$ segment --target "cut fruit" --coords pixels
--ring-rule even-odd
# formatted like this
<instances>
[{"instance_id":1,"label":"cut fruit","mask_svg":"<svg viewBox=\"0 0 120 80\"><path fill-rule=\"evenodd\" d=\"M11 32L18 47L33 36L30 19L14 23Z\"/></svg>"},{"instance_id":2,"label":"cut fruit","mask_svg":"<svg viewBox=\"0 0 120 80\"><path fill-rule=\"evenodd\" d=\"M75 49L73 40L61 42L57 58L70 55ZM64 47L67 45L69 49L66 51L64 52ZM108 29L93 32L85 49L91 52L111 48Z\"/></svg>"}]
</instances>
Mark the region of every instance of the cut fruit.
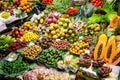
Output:
<instances>
[{"instance_id":1,"label":"cut fruit","mask_svg":"<svg viewBox=\"0 0 120 80\"><path fill-rule=\"evenodd\" d=\"M114 52L116 53L113 52L110 58L110 59L109 63L114 65L118 65L116 64L120 63L120 48L119 48Z\"/></svg>"},{"instance_id":2,"label":"cut fruit","mask_svg":"<svg viewBox=\"0 0 120 80\"><path fill-rule=\"evenodd\" d=\"M104 50L102 54L104 54L104 58L108 63L111 56L113 52L114 53L115 53L116 47L116 41L115 43L116 37L115 36L111 36L109 40L108 41L107 45Z\"/></svg>"},{"instance_id":3,"label":"cut fruit","mask_svg":"<svg viewBox=\"0 0 120 80\"><path fill-rule=\"evenodd\" d=\"M99 37L99 39L94 51L94 59L96 60L98 58L103 58L104 56L103 52L107 43L107 36L105 34L101 34Z\"/></svg>"}]
</instances>

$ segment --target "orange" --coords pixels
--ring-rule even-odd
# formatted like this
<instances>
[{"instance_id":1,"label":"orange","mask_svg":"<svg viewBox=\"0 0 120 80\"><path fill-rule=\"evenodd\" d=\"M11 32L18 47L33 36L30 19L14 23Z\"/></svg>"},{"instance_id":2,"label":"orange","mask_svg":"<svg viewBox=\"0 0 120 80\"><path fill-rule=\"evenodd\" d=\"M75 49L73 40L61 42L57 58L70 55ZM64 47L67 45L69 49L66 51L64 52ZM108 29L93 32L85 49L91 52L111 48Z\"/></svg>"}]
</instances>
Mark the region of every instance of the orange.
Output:
<instances>
[{"instance_id":1,"label":"orange","mask_svg":"<svg viewBox=\"0 0 120 80\"><path fill-rule=\"evenodd\" d=\"M22 3L21 2L20 7L23 7L24 5L24 3Z\"/></svg>"},{"instance_id":2,"label":"orange","mask_svg":"<svg viewBox=\"0 0 120 80\"><path fill-rule=\"evenodd\" d=\"M26 10L28 8L25 6L23 6L23 10Z\"/></svg>"},{"instance_id":3,"label":"orange","mask_svg":"<svg viewBox=\"0 0 120 80\"><path fill-rule=\"evenodd\" d=\"M27 9L31 7L28 5L26 5Z\"/></svg>"},{"instance_id":4,"label":"orange","mask_svg":"<svg viewBox=\"0 0 120 80\"><path fill-rule=\"evenodd\" d=\"M30 11L30 9L26 9L26 12L29 13Z\"/></svg>"},{"instance_id":5,"label":"orange","mask_svg":"<svg viewBox=\"0 0 120 80\"><path fill-rule=\"evenodd\" d=\"M30 8L32 5L33 4L29 4Z\"/></svg>"}]
</instances>

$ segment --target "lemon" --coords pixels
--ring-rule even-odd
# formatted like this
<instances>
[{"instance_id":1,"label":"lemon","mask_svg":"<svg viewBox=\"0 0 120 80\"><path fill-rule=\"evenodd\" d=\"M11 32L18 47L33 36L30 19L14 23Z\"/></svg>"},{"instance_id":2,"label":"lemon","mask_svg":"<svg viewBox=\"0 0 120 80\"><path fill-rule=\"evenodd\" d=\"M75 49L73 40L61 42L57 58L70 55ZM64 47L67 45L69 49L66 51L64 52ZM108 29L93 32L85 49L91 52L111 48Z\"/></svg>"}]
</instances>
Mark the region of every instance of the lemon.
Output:
<instances>
[{"instance_id":1,"label":"lemon","mask_svg":"<svg viewBox=\"0 0 120 80\"><path fill-rule=\"evenodd\" d=\"M62 22L58 22L59 25L61 26L63 23Z\"/></svg>"},{"instance_id":2,"label":"lemon","mask_svg":"<svg viewBox=\"0 0 120 80\"><path fill-rule=\"evenodd\" d=\"M58 28L58 24L54 24L54 28Z\"/></svg>"},{"instance_id":3,"label":"lemon","mask_svg":"<svg viewBox=\"0 0 120 80\"><path fill-rule=\"evenodd\" d=\"M65 33L60 34L63 36L65 36Z\"/></svg>"},{"instance_id":4,"label":"lemon","mask_svg":"<svg viewBox=\"0 0 120 80\"><path fill-rule=\"evenodd\" d=\"M60 34L57 34L58 37L60 37Z\"/></svg>"},{"instance_id":5,"label":"lemon","mask_svg":"<svg viewBox=\"0 0 120 80\"><path fill-rule=\"evenodd\" d=\"M73 32L71 36L74 37L75 35Z\"/></svg>"},{"instance_id":6,"label":"lemon","mask_svg":"<svg viewBox=\"0 0 120 80\"><path fill-rule=\"evenodd\" d=\"M87 30L86 28L85 33L88 33L88 29Z\"/></svg>"},{"instance_id":7,"label":"lemon","mask_svg":"<svg viewBox=\"0 0 120 80\"><path fill-rule=\"evenodd\" d=\"M54 27L52 26L50 26L50 30L54 30Z\"/></svg>"},{"instance_id":8,"label":"lemon","mask_svg":"<svg viewBox=\"0 0 120 80\"><path fill-rule=\"evenodd\" d=\"M69 35L67 34L64 36L69 37Z\"/></svg>"},{"instance_id":9,"label":"lemon","mask_svg":"<svg viewBox=\"0 0 120 80\"><path fill-rule=\"evenodd\" d=\"M40 20L41 25L42 24L44 23L44 19L42 17Z\"/></svg>"},{"instance_id":10,"label":"lemon","mask_svg":"<svg viewBox=\"0 0 120 80\"><path fill-rule=\"evenodd\" d=\"M54 35L57 33L55 31L51 31L51 34Z\"/></svg>"},{"instance_id":11,"label":"lemon","mask_svg":"<svg viewBox=\"0 0 120 80\"><path fill-rule=\"evenodd\" d=\"M69 24L65 23L64 22L63 27L67 27L68 25Z\"/></svg>"},{"instance_id":12,"label":"lemon","mask_svg":"<svg viewBox=\"0 0 120 80\"><path fill-rule=\"evenodd\" d=\"M45 33L45 37L48 37L48 35L49 34Z\"/></svg>"},{"instance_id":13,"label":"lemon","mask_svg":"<svg viewBox=\"0 0 120 80\"><path fill-rule=\"evenodd\" d=\"M59 37L56 35L53 36L54 40L55 39Z\"/></svg>"},{"instance_id":14,"label":"lemon","mask_svg":"<svg viewBox=\"0 0 120 80\"><path fill-rule=\"evenodd\" d=\"M72 32L72 30L67 31L71 34Z\"/></svg>"},{"instance_id":15,"label":"lemon","mask_svg":"<svg viewBox=\"0 0 120 80\"><path fill-rule=\"evenodd\" d=\"M59 33L60 33L60 29L56 29L56 32Z\"/></svg>"},{"instance_id":16,"label":"lemon","mask_svg":"<svg viewBox=\"0 0 120 80\"><path fill-rule=\"evenodd\" d=\"M37 18L35 21L34 19L34 23L38 23L38 22Z\"/></svg>"},{"instance_id":17,"label":"lemon","mask_svg":"<svg viewBox=\"0 0 120 80\"><path fill-rule=\"evenodd\" d=\"M50 27L55 25L53 24L55 23L52 23L51 22Z\"/></svg>"}]
</instances>

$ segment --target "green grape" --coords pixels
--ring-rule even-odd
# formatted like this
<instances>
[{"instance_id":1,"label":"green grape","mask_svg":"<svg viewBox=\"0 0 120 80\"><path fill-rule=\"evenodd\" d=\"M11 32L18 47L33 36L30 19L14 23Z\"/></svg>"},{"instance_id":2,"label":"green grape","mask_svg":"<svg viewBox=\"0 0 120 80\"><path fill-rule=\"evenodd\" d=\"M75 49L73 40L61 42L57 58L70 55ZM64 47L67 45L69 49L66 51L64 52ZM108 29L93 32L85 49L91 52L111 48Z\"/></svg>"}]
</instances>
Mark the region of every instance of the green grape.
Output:
<instances>
[{"instance_id":1,"label":"green grape","mask_svg":"<svg viewBox=\"0 0 120 80\"><path fill-rule=\"evenodd\" d=\"M3 11L1 14L1 17L5 19L7 19L10 15L7 11Z\"/></svg>"}]
</instances>

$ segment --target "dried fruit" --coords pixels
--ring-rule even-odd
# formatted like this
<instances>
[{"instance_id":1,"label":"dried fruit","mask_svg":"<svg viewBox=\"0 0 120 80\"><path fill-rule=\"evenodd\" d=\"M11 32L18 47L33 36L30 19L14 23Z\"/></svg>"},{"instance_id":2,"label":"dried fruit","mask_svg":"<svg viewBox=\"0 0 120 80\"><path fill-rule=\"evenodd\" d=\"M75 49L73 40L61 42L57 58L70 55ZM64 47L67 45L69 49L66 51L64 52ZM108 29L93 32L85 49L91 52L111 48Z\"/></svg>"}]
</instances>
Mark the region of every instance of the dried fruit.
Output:
<instances>
[{"instance_id":1,"label":"dried fruit","mask_svg":"<svg viewBox=\"0 0 120 80\"><path fill-rule=\"evenodd\" d=\"M25 47L22 52L22 54L24 54L26 58L30 59L34 59L37 55L38 57L38 53L39 55L42 50L43 49L39 46L35 45L30 45L32 46Z\"/></svg>"},{"instance_id":2,"label":"dried fruit","mask_svg":"<svg viewBox=\"0 0 120 80\"><path fill-rule=\"evenodd\" d=\"M112 69L109 67L104 66L98 69L98 74L102 77L106 77L110 75L108 74L112 72Z\"/></svg>"},{"instance_id":3,"label":"dried fruit","mask_svg":"<svg viewBox=\"0 0 120 80\"><path fill-rule=\"evenodd\" d=\"M50 38L46 37L42 37L42 38L37 40L36 43L36 44L41 46L42 48L46 49L50 47L53 43L53 40Z\"/></svg>"},{"instance_id":4,"label":"dried fruit","mask_svg":"<svg viewBox=\"0 0 120 80\"><path fill-rule=\"evenodd\" d=\"M55 42L52 44L52 47L58 49L63 50L67 50L68 48L69 42L64 40L59 40Z\"/></svg>"},{"instance_id":5,"label":"dried fruit","mask_svg":"<svg viewBox=\"0 0 120 80\"><path fill-rule=\"evenodd\" d=\"M105 60L101 58L97 58L97 59L93 61L93 67L101 67L107 62Z\"/></svg>"},{"instance_id":6,"label":"dried fruit","mask_svg":"<svg viewBox=\"0 0 120 80\"><path fill-rule=\"evenodd\" d=\"M12 52L16 52L16 50L20 49L26 46L26 43L22 41L18 40L12 43L8 46L8 50Z\"/></svg>"},{"instance_id":7,"label":"dried fruit","mask_svg":"<svg viewBox=\"0 0 120 80\"><path fill-rule=\"evenodd\" d=\"M91 65L91 59L80 59L80 60L79 64L83 67L89 68Z\"/></svg>"}]
</instances>

